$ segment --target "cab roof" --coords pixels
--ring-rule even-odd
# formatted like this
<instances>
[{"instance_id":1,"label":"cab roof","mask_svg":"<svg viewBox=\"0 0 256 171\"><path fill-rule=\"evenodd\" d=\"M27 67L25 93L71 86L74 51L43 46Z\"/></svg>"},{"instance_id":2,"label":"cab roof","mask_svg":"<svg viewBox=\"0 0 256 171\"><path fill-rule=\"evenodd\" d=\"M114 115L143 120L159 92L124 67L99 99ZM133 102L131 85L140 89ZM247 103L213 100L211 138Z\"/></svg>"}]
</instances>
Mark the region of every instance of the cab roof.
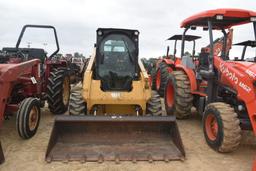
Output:
<instances>
[{"instance_id":1,"label":"cab roof","mask_svg":"<svg viewBox=\"0 0 256 171\"><path fill-rule=\"evenodd\" d=\"M251 40L247 40L249 41L246 41L234 44L234 45L245 46L256 47L256 41Z\"/></svg>"},{"instance_id":2,"label":"cab roof","mask_svg":"<svg viewBox=\"0 0 256 171\"><path fill-rule=\"evenodd\" d=\"M213 23L213 29L229 28L236 25L245 24L251 22L250 19L252 17L256 17L256 12L247 10L239 9L224 8L222 9L218 9L205 11L194 15L186 19L181 23L181 27L188 27L192 26L207 27L208 25L208 20L210 19ZM217 15L219 15L223 16L223 19L221 20L216 18Z\"/></svg>"},{"instance_id":3,"label":"cab roof","mask_svg":"<svg viewBox=\"0 0 256 171\"><path fill-rule=\"evenodd\" d=\"M185 35L185 41L193 41L198 39L202 37L199 36L191 35ZM166 40L182 40L182 35L175 35L171 37Z\"/></svg>"}]
</instances>

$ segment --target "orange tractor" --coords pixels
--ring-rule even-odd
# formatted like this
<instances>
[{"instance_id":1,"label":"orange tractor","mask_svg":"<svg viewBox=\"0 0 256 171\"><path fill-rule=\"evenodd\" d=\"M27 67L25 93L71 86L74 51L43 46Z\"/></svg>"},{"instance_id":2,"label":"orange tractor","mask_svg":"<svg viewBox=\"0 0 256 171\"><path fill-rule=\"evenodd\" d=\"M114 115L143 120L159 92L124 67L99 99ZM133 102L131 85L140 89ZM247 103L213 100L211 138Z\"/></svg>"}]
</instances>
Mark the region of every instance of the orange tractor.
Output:
<instances>
[{"instance_id":1,"label":"orange tractor","mask_svg":"<svg viewBox=\"0 0 256 171\"><path fill-rule=\"evenodd\" d=\"M164 90L167 80L169 73L171 73L174 69L175 68L179 68L179 64L181 63L181 59L176 57L177 47L177 42L182 40L182 35L175 35L167 39L168 40L174 41L174 46L173 55L169 55L169 45L167 48L167 53L165 58L162 58L157 61L156 66L155 73L151 74L152 76L152 88L156 90L159 94L159 95L163 97L164 95ZM184 37L184 41L191 42L193 42L193 46L192 55L193 57L195 54L195 48L196 42L194 41L202 37L191 35L187 35Z\"/></svg>"},{"instance_id":2,"label":"orange tractor","mask_svg":"<svg viewBox=\"0 0 256 171\"><path fill-rule=\"evenodd\" d=\"M178 118L187 118L193 105L203 117L203 126L204 134L207 144L213 149L219 152L232 152L239 146L241 138L241 130L252 130L256 136L256 66L255 62L240 61L230 60L228 48L230 48L232 40L229 40L227 31L233 26L245 24L249 23L253 23L253 32L256 37L256 12L246 10L234 9L219 9L206 11L190 17L183 21L181 25L184 29L181 53L182 59L182 64L183 68L172 72L169 77L165 89L165 104L168 114L176 114ZM198 59L198 63L193 63L192 58L188 56L184 56L184 51L185 43L184 38L188 30L197 27L201 27L209 32L209 37L210 45L208 49L202 49ZM218 31L223 33L222 43L218 44L221 54L214 53L213 31Z\"/></svg>"}]
</instances>

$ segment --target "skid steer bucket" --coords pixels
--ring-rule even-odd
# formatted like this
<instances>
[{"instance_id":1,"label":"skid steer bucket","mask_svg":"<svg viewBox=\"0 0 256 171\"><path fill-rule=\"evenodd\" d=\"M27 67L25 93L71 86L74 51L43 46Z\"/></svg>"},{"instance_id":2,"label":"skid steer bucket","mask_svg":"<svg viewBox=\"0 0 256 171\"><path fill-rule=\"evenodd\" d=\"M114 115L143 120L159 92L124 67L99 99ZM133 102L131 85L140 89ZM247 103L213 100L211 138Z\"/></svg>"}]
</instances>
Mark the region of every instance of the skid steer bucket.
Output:
<instances>
[{"instance_id":1,"label":"skid steer bucket","mask_svg":"<svg viewBox=\"0 0 256 171\"><path fill-rule=\"evenodd\" d=\"M117 162L122 161L160 161L183 160L185 156L185 153L176 122L175 116L158 117L148 116L143 117L127 116L67 116L64 115L56 117L54 125L48 146L45 158L47 162L57 161L70 162L68 161L94 162L113 161Z\"/></svg>"}]
</instances>

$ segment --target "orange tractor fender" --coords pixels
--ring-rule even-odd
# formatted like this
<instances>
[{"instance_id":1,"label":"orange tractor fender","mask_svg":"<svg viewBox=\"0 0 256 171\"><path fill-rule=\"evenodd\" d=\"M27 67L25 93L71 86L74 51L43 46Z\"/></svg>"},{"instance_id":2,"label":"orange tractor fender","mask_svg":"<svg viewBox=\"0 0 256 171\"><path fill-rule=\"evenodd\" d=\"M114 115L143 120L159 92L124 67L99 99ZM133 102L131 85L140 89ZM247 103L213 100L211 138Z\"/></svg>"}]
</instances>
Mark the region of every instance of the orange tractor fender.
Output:
<instances>
[{"instance_id":1,"label":"orange tractor fender","mask_svg":"<svg viewBox=\"0 0 256 171\"><path fill-rule=\"evenodd\" d=\"M186 67L184 65L178 64L174 67L176 67L176 70L180 70L185 72L188 77L190 82L191 92L195 91L197 89L197 85L196 76L194 70Z\"/></svg>"},{"instance_id":2,"label":"orange tractor fender","mask_svg":"<svg viewBox=\"0 0 256 171\"><path fill-rule=\"evenodd\" d=\"M173 60L171 59L165 59L167 58L161 60L164 61L166 64L170 65L174 65L175 64Z\"/></svg>"}]
</instances>

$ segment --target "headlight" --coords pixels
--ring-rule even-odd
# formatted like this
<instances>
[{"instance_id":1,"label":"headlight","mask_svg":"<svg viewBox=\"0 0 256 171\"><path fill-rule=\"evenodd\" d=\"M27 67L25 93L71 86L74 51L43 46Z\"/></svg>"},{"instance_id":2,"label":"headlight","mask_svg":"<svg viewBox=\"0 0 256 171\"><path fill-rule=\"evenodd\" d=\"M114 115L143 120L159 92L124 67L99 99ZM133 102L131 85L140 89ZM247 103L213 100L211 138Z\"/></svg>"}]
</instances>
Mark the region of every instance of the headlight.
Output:
<instances>
[{"instance_id":1,"label":"headlight","mask_svg":"<svg viewBox=\"0 0 256 171\"><path fill-rule=\"evenodd\" d=\"M216 20L223 20L224 16L223 18L223 15L216 15Z\"/></svg>"},{"instance_id":2,"label":"headlight","mask_svg":"<svg viewBox=\"0 0 256 171\"><path fill-rule=\"evenodd\" d=\"M252 22L256 22L256 17L251 17L250 20Z\"/></svg>"},{"instance_id":3,"label":"headlight","mask_svg":"<svg viewBox=\"0 0 256 171\"><path fill-rule=\"evenodd\" d=\"M101 30L99 30L98 33L99 37L100 36L103 34Z\"/></svg>"}]
</instances>

